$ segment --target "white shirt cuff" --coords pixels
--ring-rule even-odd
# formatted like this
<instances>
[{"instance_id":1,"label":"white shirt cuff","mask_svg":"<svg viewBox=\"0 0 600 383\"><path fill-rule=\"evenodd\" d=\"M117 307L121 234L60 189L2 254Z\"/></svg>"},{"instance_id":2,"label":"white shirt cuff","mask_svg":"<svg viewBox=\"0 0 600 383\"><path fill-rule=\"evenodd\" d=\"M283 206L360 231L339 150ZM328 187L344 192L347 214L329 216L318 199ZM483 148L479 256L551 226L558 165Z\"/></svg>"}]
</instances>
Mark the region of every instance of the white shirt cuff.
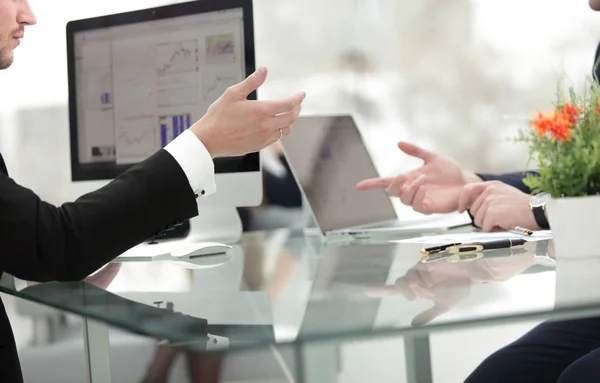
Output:
<instances>
[{"instance_id":1,"label":"white shirt cuff","mask_svg":"<svg viewBox=\"0 0 600 383\"><path fill-rule=\"evenodd\" d=\"M163 148L171 154L181 167L185 174L195 195L199 198L203 196L207 196L216 192L215 176L214 169L214 163L210 155L201 141L196 136L193 132L186 130Z\"/></svg>"}]
</instances>

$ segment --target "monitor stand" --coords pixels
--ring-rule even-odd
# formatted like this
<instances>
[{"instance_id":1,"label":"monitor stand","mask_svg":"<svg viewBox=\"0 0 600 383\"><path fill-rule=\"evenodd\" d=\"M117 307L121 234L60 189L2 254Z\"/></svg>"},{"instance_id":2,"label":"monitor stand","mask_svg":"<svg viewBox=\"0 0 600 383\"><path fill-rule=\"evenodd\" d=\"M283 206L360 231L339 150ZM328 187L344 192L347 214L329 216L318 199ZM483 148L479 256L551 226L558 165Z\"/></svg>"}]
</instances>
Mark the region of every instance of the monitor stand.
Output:
<instances>
[{"instance_id":1,"label":"monitor stand","mask_svg":"<svg viewBox=\"0 0 600 383\"><path fill-rule=\"evenodd\" d=\"M229 207L217 206L213 207L202 204L198 208L198 215L190 220L190 232L188 236L189 240L194 242L199 241L222 242L228 244L238 243L241 240L243 231L242 224L238 211L235 207Z\"/></svg>"}]
</instances>

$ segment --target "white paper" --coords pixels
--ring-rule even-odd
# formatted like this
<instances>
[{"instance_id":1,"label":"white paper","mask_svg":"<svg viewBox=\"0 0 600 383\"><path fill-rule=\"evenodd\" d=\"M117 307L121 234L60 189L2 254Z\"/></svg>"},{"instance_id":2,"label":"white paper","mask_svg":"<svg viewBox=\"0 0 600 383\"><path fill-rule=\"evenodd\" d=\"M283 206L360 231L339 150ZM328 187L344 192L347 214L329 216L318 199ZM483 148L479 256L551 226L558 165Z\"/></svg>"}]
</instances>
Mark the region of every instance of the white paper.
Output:
<instances>
[{"instance_id":1,"label":"white paper","mask_svg":"<svg viewBox=\"0 0 600 383\"><path fill-rule=\"evenodd\" d=\"M502 239L524 239L531 242L552 239L552 235L550 230L544 230L540 231L535 231L533 235L530 236L517 234L510 232L496 232L492 233L480 232L467 233L447 234L431 236L426 236L394 241L398 243L413 243L436 244L453 243L457 242L462 243L479 242L483 242Z\"/></svg>"}]
</instances>

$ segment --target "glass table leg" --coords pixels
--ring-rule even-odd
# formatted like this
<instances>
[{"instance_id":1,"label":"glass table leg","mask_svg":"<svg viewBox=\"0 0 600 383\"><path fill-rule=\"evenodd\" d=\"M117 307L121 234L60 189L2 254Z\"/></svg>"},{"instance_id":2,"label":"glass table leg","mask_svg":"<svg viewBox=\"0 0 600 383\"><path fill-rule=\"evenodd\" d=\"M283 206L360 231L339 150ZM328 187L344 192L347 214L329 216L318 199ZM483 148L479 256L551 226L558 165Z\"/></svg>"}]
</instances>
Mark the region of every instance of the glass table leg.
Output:
<instances>
[{"instance_id":1,"label":"glass table leg","mask_svg":"<svg viewBox=\"0 0 600 383\"><path fill-rule=\"evenodd\" d=\"M430 349L429 335L408 335L404 337L405 358L406 366L406 375L408 383L433 383L432 375Z\"/></svg>"},{"instance_id":2,"label":"glass table leg","mask_svg":"<svg viewBox=\"0 0 600 383\"><path fill-rule=\"evenodd\" d=\"M110 352L108 326L90 319L84 318L84 339L88 377L88 383L111 383Z\"/></svg>"},{"instance_id":3,"label":"glass table leg","mask_svg":"<svg viewBox=\"0 0 600 383\"><path fill-rule=\"evenodd\" d=\"M320 383L329 382L334 383L338 381L339 359L339 344L331 342L309 342L307 343L300 343L297 347L298 362L300 379L298 383Z\"/></svg>"}]
</instances>

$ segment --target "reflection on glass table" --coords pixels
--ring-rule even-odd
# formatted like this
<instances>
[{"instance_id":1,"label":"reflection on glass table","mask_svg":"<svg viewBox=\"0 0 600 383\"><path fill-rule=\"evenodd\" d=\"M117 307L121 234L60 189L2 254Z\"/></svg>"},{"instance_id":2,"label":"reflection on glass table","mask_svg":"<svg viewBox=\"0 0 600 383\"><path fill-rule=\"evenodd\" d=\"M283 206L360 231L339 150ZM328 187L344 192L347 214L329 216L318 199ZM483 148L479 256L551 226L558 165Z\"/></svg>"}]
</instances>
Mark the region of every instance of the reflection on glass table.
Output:
<instances>
[{"instance_id":1,"label":"reflection on glass table","mask_svg":"<svg viewBox=\"0 0 600 383\"><path fill-rule=\"evenodd\" d=\"M561 269L561 259L555 261L551 241L541 241L510 250L487 251L466 256L425 259L420 253L422 244L406 242L324 242L319 236L305 236L300 232L280 231L246 234L227 260L214 267L162 261L125 262L109 265L83 282L30 284L5 276L0 287L1 291L84 317L86 321L120 330L118 337L112 329L110 354L120 354L119 358L111 357L109 363L114 379L125 369L138 371L135 380L165 370L177 355L185 355L191 367L212 359L198 356L213 352L229 358L247 351L268 353L268 358L279 374L310 376L324 368L317 363L327 360L333 366L332 377L337 373L337 348L340 343L387 334L409 338L444 329L529 318L587 315L600 304L600 295L588 296L587 301L555 301L555 276ZM122 334L141 334L154 345L146 351L120 352ZM228 362L221 360L220 376L227 376ZM87 333L90 349L95 344L93 332L88 329ZM562 279L579 278L577 273L570 271ZM217 369L214 360L203 371ZM286 345L295 350L293 354L282 352Z\"/></svg>"},{"instance_id":2,"label":"reflection on glass table","mask_svg":"<svg viewBox=\"0 0 600 383\"><path fill-rule=\"evenodd\" d=\"M366 294L373 297L382 297L394 295L399 295L410 301L419 299L431 301L433 306L417 314L411 321L412 326L421 326L429 323L434 319L451 310L469 295L474 285L485 283L505 281L530 269L541 272L555 269L555 261L550 257L540 255L536 257L523 248L511 248L465 254L449 254L445 252L423 256L420 261L408 270L406 274L396 279L394 283L381 288L375 288Z\"/></svg>"}]
</instances>

